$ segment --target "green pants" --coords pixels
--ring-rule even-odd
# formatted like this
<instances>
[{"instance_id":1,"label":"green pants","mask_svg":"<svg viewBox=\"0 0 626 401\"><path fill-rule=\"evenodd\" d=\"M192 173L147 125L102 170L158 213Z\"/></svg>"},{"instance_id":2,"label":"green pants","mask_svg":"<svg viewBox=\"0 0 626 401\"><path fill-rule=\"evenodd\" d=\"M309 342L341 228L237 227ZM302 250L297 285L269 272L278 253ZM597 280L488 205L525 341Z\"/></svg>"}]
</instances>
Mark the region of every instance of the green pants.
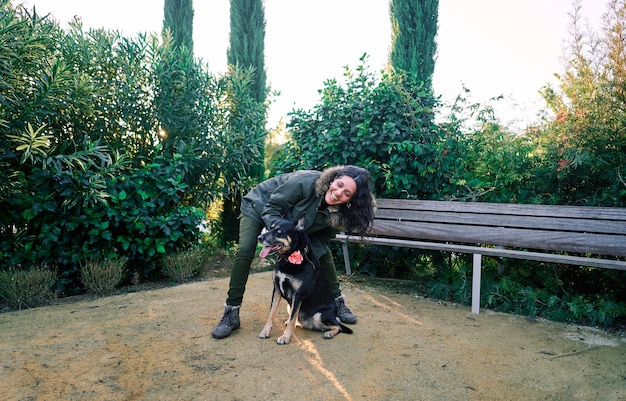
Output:
<instances>
[{"instance_id":1,"label":"green pants","mask_svg":"<svg viewBox=\"0 0 626 401\"><path fill-rule=\"evenodd\" d=\"M241 305L252 262L256 254L257 238L260 234L263 228L263 224L248 216L242 215L240 219L238 248L232 264L228 294L226 304L233 306ZM337 297L341 295L337 278L336 270L332 253L327 245L321 246L312 246L312 250L323 249L315 255L320 261L321 269L330 283L334 296ZM310 238L313 243L315 238Z\"/></svg>"}]
</instances>

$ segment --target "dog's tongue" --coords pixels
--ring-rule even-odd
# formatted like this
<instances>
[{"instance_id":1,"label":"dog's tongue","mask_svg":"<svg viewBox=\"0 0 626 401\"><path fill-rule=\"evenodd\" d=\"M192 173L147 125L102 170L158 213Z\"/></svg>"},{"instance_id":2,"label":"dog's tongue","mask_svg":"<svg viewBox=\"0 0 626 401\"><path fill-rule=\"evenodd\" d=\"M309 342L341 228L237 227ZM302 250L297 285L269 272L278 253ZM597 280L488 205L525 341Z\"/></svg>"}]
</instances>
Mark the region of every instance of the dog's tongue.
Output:
<instances>
[{"instance_id":1,"label":"dog's tongue","mask_svg":"<svg viewBox=\"0 0 626 401\"><path fill-rule=\"evenodd\" d=\"M263 259L263 258L267 257L270 253L272 249L272 247L268 246L264 246L260 252L259 257Z\"/></svg>"}]
</instances>

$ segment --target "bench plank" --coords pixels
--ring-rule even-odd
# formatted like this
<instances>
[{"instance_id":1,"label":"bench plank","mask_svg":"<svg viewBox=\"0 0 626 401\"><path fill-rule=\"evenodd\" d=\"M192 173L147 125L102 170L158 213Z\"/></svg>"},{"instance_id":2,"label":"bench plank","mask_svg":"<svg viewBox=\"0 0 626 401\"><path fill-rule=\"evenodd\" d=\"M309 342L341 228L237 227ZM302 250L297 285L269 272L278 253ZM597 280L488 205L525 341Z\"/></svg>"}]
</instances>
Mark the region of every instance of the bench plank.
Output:
<instances>
[{"instance_id":1,"label":"bench plank","mask_svg":"<svg viewBox=\"0 0 626 401\"><path fill-rule=\"evenodd\" d=\"M603 255L626 256L626 235L615 235L529 229L515 229L504 227L482 226L468 226L407 221L375 220L373 227L372 234L386 236L422 240L433 240L445 242L475 243L544 250L549 251L562 251Z\"/></svg>"},{"instance_id":2,"label":"bench plank","mask_svg":"<svg viewBox=\"0 0 626 401\"><path fill-rule=\"evenodd\" d=\"M399 221L446 223L458 225L485 226L494 226L518 228L527 228L579 232L583 230L587 232L626 235L626 222L622 221L585 218L570 218L566 219L546 216L500 215L488 213L469 212L429 211L400 209L378 209L376 215L376 223L382 220Z\"/></svg>"},{"instance_id":3,"label":"bench plank","mask_svg":"<svg viewBox=\"0 0 626 401\"><path fill-rule=\"evenodd\" d=\"M626 208L618 208L490 203L385 199L378 199L376 216L372 224L372 232L366 236L355 236L340 234L335 239L342 242L346 274L351 273L347 243L350 242L473 254L472 312L478 313L480 301L481 255L505 258L512 258L545 262L614 269L626 271L626 260L617 260L626 257Z\"/></svg>"},{"instance_id":4,"label":"bench plank","mask_svg":"<svg viewBox=\"0 0 626 401\"><path fill-rule=\"evenodd\" d=\"M526 216L561 217L595 219L613 220L626 222L626 208L572 206L552 205L517 204L497 203L469 202L439 201L394 199L377 199L377 206L379 210L388 208L402 210L457 212L466 213L487 213L501 215L515 215Z\"/></svg>"}]
</instances>

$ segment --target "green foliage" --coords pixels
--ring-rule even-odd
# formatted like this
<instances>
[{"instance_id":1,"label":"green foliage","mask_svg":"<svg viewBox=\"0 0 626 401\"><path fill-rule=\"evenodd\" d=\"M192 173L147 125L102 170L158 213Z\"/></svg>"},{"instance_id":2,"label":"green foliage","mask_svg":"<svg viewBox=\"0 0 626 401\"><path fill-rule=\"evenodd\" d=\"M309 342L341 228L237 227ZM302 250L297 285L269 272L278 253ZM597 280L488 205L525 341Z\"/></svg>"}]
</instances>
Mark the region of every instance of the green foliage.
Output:
<instances>
[{"instance_id":1,"label":"green foliage","mask_svg":"<svg viewBox=\"0 0 626 401\"><path fill-rule=\"evenodd\" d=\"M107 295L113 292L120 283L124 277L124 272L127 261L125 258L118 258L116 259L106 259L102 260L90 259L81 264L81 280L86 290L97 295Z\"/></svg>"},{"instance_id":2,"label":"green foliage","mask_svg":"<svg viewBox=\"0 0 626 401\"><path fill-rule=\"evenodd\" d=\"M70 249L84 246L89 229L80 237L66 235L82 225L109 224L98 215L94 221L87 217L94 217L91 209L100 207L107 202L107 181L112 175L121 170L122 160L113 161L105 148L95 144L89 144L82 150L69 155L43 156L34 157L34 164L23 164L30 174L19 176L19 188L33 188L29 191L23 190L19 197L15 197L4 203L10 208L6 213L10 224L3 220L1 235L3 252L9 256L3 262L9 265L53 264L58 266L60 277L64 277L64 268L71 257L68 253ZM16 156L21 153L15 150Z\"/></svg>"},{"instance_id":3,"label":"green foliage","mask_svg":"<svg viewBox=\"0 0 626 401\"><path fill-rule=\"evenodd\" d=\"M469 90L464 88L462 93L458 96L441 126L445 132L445 138L441 146L444 161L442 162L443 170L447 172L450 185L445 188L445 197L453 200L510 203L533 203L537 202L533 187L528 187L533 181L537 159L533 152L535 148L532 139L524 135L518 135L502 126L494 115L492 107L471 103Z\"/></svg>"},{"instance_id":4,"label":"green foliage","mask_svg":"<svg viewBox=\"0 0 626 401\"><path fill-rule=\"evenodd\" d=\"M23 157L27 159L37 154L51 143L49 138L38 128L40 123L26 124L33 119L23 118L24 114L32 114L35 120L39 115L39 109L48 105L46 94L55 99L58 94L57 86L50 82L51 71L56 64L51 63L48 49L54 48L59 29L51 22L34 14L28 14L22 9L14 9L7 0L0 0L0 78L0 139L0 221L6 222L6 216L11 213L6 207L6 201L15 197L22 191L21 176L25 173L18 167L19 161L13 149L20 146L24 153ZM20 144L15 126L22 130L27 126L29 131ZM18 140L15 145L10 142Z\"/></svg>"},{"instance_id":5,"label":"green foliage","mask_svg":"<svg viewBox=\"0 0 626 401\"><path fill-rule=\"evenodd\" d=\"M604 326L609 327L626 318L626 299L624 295L624 284L613 285L616 280L623 282L624 272L593 269L576 266L561 266L520 261L503 261L506 274L500 274L496 259L486 258L483 261L481 287L481 305L492 310L528 316L544 317L551 320ZM472 278L471 259L466 256L450 256L444 260L433 254L423 254L421 258L407 260L396 273L404 274L413 269L414 280L424 283L426 288L424 292L430 297L467 305L471 304ZM578 288L579 284L585 288Z\"/></svg>"},{"instance_id":6,"label":"green foliage","mask_svg":"<svg viewBox=\"0 0 626 401\"><path fill-rule=\"evenodd\" d=\"M21 135L7 135L7 138L14 143L15 149L18 152L22 152L21 163L23 163L27 161L31 163L31 164L35 162L35 156L47 156L47 149L50 148L50 141L53 137L50 135L42 135L41 132L45 126L45 125L39 128L35 131L29 122L27 125L27 130Z\"/></svg>"},{"instance_id":7,"label":"green foliage","mask_svg":"<svg viewBox=\"0 0 626 401\"><path fill-rule=\"evenodd\" d=\"M434 73L437 45L435 39L438 28L438 0L423 0L419 1L409 0L390 0L390 14L392 29L392 39L390 55L390 63L396 70L405 72L414 82L424 82L429 88Z\"/></svg>"},{"instance_id":8,"label":"green foliage","mask_svg":"<svg viewBox=\"0 0 626 401\"><path fill-rule=\"evenodd\" d=\"M214 249L209 248L205 246L195 246L186 250L170 254L164 256L162 262L163 268L163 273L172 280L177 283L182 283L187 281L202 270L210 260L214 253Z\"/></svg>"},{"instance_id":9,"label":"green foliage","mask_svg":"<svg viewBox=\"0 0 626 401\"><path fill-rule=\"evenodd\" d=\"M194 13L192 0L164 0L164 15L163 30L170 30L175 46L182 49L183 45L188 50L193 51L193 21Z\"/></svg>"},{"instance_id":10,"label":"green foliage","mask_svg":"<svg viewBox=\"0 0 626 401\"><path fill-rule=\"evenodd\" d=\"M441 129L431 121L436 103L433 95L421 86L406 82L403 74L391 71L383 72L379 79L366 68L367 58L365 54L355 72L345 68L345 85L331 79L325 82L320 105L316 105L313 111L298 110L290 113L291 120L288 126L291 130L292 139L286 145L282 172L303 168L319 169L338 164L355 164L368 169L372 174L377 194L381 197L402 197L434 198L439 197L446 182L445 173L441 168L441 154L438 149L442 136Z\"/></svg>"},{"instance_id":11,"label":"green foliage","mask_svg":"<svg viewBox=\"0 0 626 401\"><path fill-rule=\"evenodd\" d=\"M100 29L84 32L79 20L73 20L68 31L59 38L56 48L60 62L67 66L63 76L69 83L78 82L80 87L66 89L72 96L65 96L56 109L42 109L49 128L59 140L58 152L66 152L66 147L78 146L86 141L100 141L115 151L133 158L148 157L153 154L159 125L153 104L156 81L153 66L157 62L159 45L155 35L139 35L134 39L122 37L119 32Z\"/></svg>"},{"instance_id":12,"label":"green foliage","mask_svg":"<svg viewBox=\"0 0 626 401\"><path fill-rule=\"evenodd\" d=\"M569 60L565 74L557 76L560 81L560 91L548 86L543 89L544 98L557 117L536 137L537 151L544 158L538 178L538 191L546 195L547 202L604 206L626 206L626 92L624 88L626 80L626 43L623 39L626 34L626 28L623 22L626 15L626 0L609 1L602 35L583 30L579 18L580 3L576 5L572 20L572 35Z\"/></svg>"},{"instance_id":13,"label":"green foliage","mask_svg":"<svg viewBox=\"0 0 626 401\"><path fill-rule=\"evenodd\" d=\"M276 127L269 130L265 139L265 145L264 160L265 172L264 176L269 177L275 176L279 165L281 161L279 158L285 140L290 136L286 130L286 123L281 119Z\"/></svg>"},{"instance_id":14,"label":"green foliage","mask_svg":"<svg viewBox=\"0 0 626 401\"><path fill-rule=\"evenodd\" d=\"M204 218L202 207L222 197L225 172L241 179L232 181L232 189L246 182L245 171L258 156L258 145L237 138L233 133L249 132L247 122L261 120L258 108L234 112L234 101L246 103L246 95L234 94L233 90L250 81L251 72L235 69L233 76L213 78L199 61L175 54L169 41L159 44L157 35L139 35L135 38L124 38L116 31L92 30L84 32L78 19L72 22L68 31L61 31L56 24L22 8L13 9L8 2L2 0L0 18L0 68L3 72L0 87L0 189L0 270L15 265L54 264L59 270L58 291L64 295L81 291L79 265L83 260L127 258L131 267L127 273L135 280L157 278L160 273L158 262L163 254L187 248L199 238L198 222ZM167 104L172 94L180 95L174 104ZM165 125L172 130L171 135L161 130Z\"/></svg>"},{"instance_id":15,"label":"green foliage","mask_svg":"<svg viewBox=\"0 0 626 401\"><path fill-rule=\"evenodd\" d=\"M481 292L481 306L501 312L540 317L552 320L609 327L626 320L626 289L625 272L576 266L558 265L516 260L498 260L494 258L483 258ZM416 251L403 248L350 244L350 256L353 267L357 266L358 273L376 277L411 280L419 285L419 293L433 298L467 305L471 304L472 286L472 268L470 255L445 254L429 251ZM336 246L334 252L342 252Z\"/></svg>"},{"instance_id":16,"label":"green foliage","mask_svg":"<svg viewBox=\"0 0 626 401\"><path fill-rule=\"evenodd\" d=\"M551 320L581 323L594 325L611 326L619 319L626 317L626 302L620 302L614 298L603 295L587 295L583 294L573 295L562 288L558 290L552 290L546 287L529 285L510 276L503 276L497 279L488 279L482 289L484 292L481 299L487 307L504 312L532 316L544 317Z\"/></svg>"},{"instance_id":17,"label":"green foliage","mask_svg":"<svg viewBox=\"0 0 626 401\"><path fill-rule=\"evenodd\" d=\"M161 156L157 157L153 163L146 164L141 168L119 178L114 177L111 182L109 207L102 211L106 213L106 221L110 222L110 227L105 228L107 248L101 243L94 249L114 249L118 254L127 256L133 262L132 269L136 269L146 278L156 278L159 256L183 249L196 242L200 234L198 226L204 215L203 210L185 203L188 186L183 180L188 167L182 155L174 155L174 160ZM96 235L103 234L100 230Z\"/></svg>"},{"instance_id":18,"label":"green foliage","mask_svg":"<svg viewBox=\"0 0 626 401\"><path fill-rule=\"evenodd\" d=\"M240 211L241 196L259 182L263 176L264 168L264 145L266 133L264 125L266 118L266 106L256 101L252 95L254 80L254 69L250 67L243 69L232 69L229 75L228 84L228 101L229 107L225 114L227 121L223 143L225 151L224 156L224 164L219 169L223 180L222 203L222 212L218 223L215 227L220 245L237 240Z\"/></svg>"},{"instance_id":19,"label":"green foliage","mask_svg":"<svg viewBox=\"0 0 626 401\"><path fill-rule=\"evenodd\" d=\"M192 50L186 47L177 47L166 31L163 37L164 42L159 51L159 60L155 67L156 90L154 101L157 117L160 123L160 136L163 141L164 152L170 154L176 151L182 145L198 142L201 148L208 152L202 159L214 157L214 152L210 150L215 147L215 142L220 138L211 131L211 119L205 118L217 109L216 100L216 95L221 95L221 84L214 79L193 56ZM204 136L197 135L202 132L211 134Z\"/></svg>"},{"instance_id":20,"label":"green foliage","mask_svg":"<svg viewBox=\"0 0 626 401\"><path fill-rule=\"evenodd\" d=\"M14 220L15 235L7 235L3 246L11 264L38 263L55 263L59 268L59 291L73 293L80 261L91 258L98 259L115 258L118 254L131 260L133 268L142 277L154 277L159 255L185 247L196 241L199 234L197 226L204 215L201 209L184 203L189 186L183 181L188 167L181 155L176 155L174 160L159 155L154 162L132 169L121 159L107 161L106 149L92 146L89 151L71 155L59 155L43 169L35 167L24 185L39 189L28 195L14 200L15 209L22 211Z\"/></svg>"},{"instance_id":21,"label":"green foliage","mask_svg":"<svg viewBox=\"0 0 626 401\"><path fill-rule=\"evenodd\" d=\"M228 64L232 67L237 66L244 69L251 68L253 72L253 79L250 89L252 97L257 103L264 103L267 96L267 88L264 53L265 45L265 14L263 2L259 0L231 0L230 5L230 40L227 55Z\"/></svg>"},{"instance_id":22,"label":"green foliage","mask_svg":"<svg viewBox=\"0 0 626 401\"><path fill-rule=\"evenodd\" d=\"M242 195L250 186L239 184L245 176L254 185L264 178L264 148L266 131L267 111L266 101L268 93L264 54L265 34L265 23L264 6L262 0L232 0L230 4L230 39L227 57L232 79L232 97L230 113L230 135L235 143L248 144L255 147L245 171L234 169L225 170L224 178L226 186L223 196L222 210L219 227L219 238L222 245L238 239L239 210ZM233 147L234 152L242 147Z\"/></svg>"},{"instance_id":23,"label":"green foliage","mask_svg":"<svg viewBox=\"0 0 626 401\"><path fill-rule=\"evenodd\" d=\"M558 91L550 86L543 88L542 92L548 106L557 117L533 127L520 134L510 132L499 123L491 108L469 103L466 89L457 99L442 124L446 132L443 151L452 162L444 170L451 173L450 186L445 189L446 196L454 199L499 202L561 204L601 206L626 206L626 118L626 98L623 94L626 67L623 55L625 50L623 17L626 13L626 1L610 1L605 21L604 36L581 30L579 18L580 3L576 5L573 15L569 60L565 74L559 75L560 87Z\"/></svg>"},{"instance_id":24,"label":"green foliage","mask_svg":"<svg viewBox=\"0 0 626 401\"><path fill-rule=\"evenodd\" d=\"M27 270L12 267L6 270L0 272L0 296L6 300L10 306L20 310L24 307L33 307L41 305L55 297L52 288L56 280L56 275L55 271L45 266L38 266Z\"/></svg>"}]
</instances>

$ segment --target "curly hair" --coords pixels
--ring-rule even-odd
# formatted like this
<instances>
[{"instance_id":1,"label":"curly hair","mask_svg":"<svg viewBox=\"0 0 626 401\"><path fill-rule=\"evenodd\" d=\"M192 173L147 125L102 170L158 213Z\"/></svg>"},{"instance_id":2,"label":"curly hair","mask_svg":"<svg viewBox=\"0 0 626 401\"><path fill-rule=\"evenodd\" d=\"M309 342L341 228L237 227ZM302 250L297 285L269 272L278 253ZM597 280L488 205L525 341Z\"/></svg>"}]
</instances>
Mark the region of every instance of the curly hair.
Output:
<instances>
[{"instance_id":1,"label":"curly hair","mask_svg":"<svg viewBox=\"0 0 626 401\"><path fill-rule=\"evenodd\" d=\"M369 172L363 168L351 165L337 166L332 170L331 182L339 178L346 176L351 177L357 185L357 189L349 202L338 206L339 224L347 231L363 235L367 233L371 228L376 209L376 201L374 196L371 191L371 176Z\"/></svg>"}]
</instances>

